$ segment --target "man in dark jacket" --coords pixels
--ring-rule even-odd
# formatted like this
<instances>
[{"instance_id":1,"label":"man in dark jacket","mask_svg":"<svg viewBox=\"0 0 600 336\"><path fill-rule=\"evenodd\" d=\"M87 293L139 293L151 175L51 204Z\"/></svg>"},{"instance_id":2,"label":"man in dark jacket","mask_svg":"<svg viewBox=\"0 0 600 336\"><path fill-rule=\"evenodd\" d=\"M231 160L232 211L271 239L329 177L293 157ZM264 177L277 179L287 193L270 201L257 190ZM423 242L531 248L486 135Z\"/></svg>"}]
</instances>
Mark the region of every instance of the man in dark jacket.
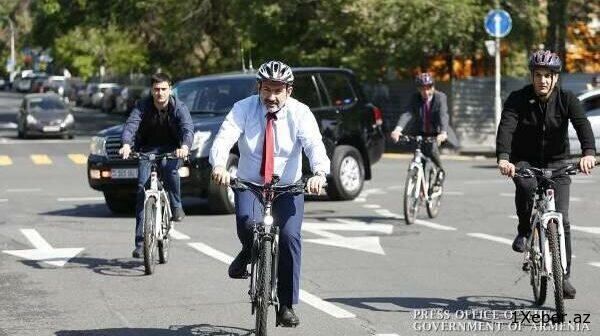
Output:
<instances>
[{"instance_id":1,"label":"man in dark jacket","mask_svg":"<svg viewBox=\"0 0 600 336\"><path fill-rule=\"evenodd\" d=\"M569 155L569 144L567 136L569 120L573 124L581 144L582 156L578 166L584 174L589 174L595 163L595 139L589 122L576 97L572 92L562 89L557 84L561 67L561 60L554 52L541 50L534 53L530 58L529 63L532 85L528 85L517 91L513 91L505 101L498 129L496 151L500 173L512 178L516 186L515 201L519 221L518 234L512 245L514 251L521 253L525 250L526 242L531 230L530 223L530 216L533 204L531 198L536 189L537 183L536 179L515 177L516 169L529 167L548 168L559 168L565 165L565 161ZM562 212L567 259L567 268L563 283L564 298L574 298L576 291L569 281L571 266L571 250L570 227L568 216L570 178L568 176L555 179L555 196L557 212Z\"/></svg>"},{"instance_id":2,"label":"man in dark jacket","mask_svg":"<svg viewBox=\"0 0 600 336\"><path fill-rule=\"evenodd\" d=\"M140 100L132 111L123 129L122 138L123 147L118 151L124 159L128 159L133 145L136 151L157 154L175 152L178 160L167 160L161 168L161 175L169 190L170 202L174 221L181 221L185 215L182 208L180 192L180 177L178 173L182 158L186 158L193 141L193 125L189 110L184 103L171 95L171 80L169 76L163 73L157 73L151 77L151 95ZM148 160L140 160L138 168L138 181L136 211L135 249L132 257L139 258L143 256L143 214L145 187L149 180L152 166Z\"/></svg>"},{"instance_id":3,"label":"man in dark jacket","mask_svg":"<svg viewBox=\"0 0 600 336\"><path fill-rule=\"evenodd\" d=\"M416 77L415 81L418 91L412 97L404 113L402 113L394 130L390 136L394 142L398 142L403 133L408 133L404 130L410 122L414 127L413 133L425 136L436 136L436 142L426 144L423 148L423 154L431 158L435 165L439 168L436 180L438 184L442 183L444 176L444 171L442 167L438 146L447 139L448 124L449 118L448 113L447 98L444 93L435 89L433 78L430 73L421 73Z\"/></svg>"}]
</instances>

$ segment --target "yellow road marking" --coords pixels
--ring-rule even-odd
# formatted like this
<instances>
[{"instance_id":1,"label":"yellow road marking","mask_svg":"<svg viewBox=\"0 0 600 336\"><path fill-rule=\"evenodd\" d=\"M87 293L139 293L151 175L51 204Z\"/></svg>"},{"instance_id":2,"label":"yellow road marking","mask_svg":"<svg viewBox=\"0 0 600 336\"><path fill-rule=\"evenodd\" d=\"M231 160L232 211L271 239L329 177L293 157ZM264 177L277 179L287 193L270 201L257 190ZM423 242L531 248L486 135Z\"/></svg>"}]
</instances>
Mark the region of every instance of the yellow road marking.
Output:
<instances>
[{"instance_id":1,"label":"yellow road marking","mask_svg":"<svg viewBox=\"0 0 600 336\"><path fill-rule=\"evenodd\" d=\"M0 166L5 166L12 165L12 161L9 156L4 155L0 155Z\"/></svg>"},{"instance_id":2,"label":"yellow road marking","mask_svg":"<svg viewBox=\"0 0 600 336\"><path fill-rule=\"evenodd\" d=\"M83 165L87 163L87 156L80 154L69 154L68 156L70 160L77 164Z\"/></svg>"},{"instance_id":3,"label":"yellow road marking","mask_svg":"<svg viewBox=\"0 0 600 336\"><path fill-rule=\"evenodd\" d=\"M52 160L46 155L34 154L32 155L30 155L30 157L34 164L39 165L48 165L52 164Z\"/></svg>"}]
</instances>

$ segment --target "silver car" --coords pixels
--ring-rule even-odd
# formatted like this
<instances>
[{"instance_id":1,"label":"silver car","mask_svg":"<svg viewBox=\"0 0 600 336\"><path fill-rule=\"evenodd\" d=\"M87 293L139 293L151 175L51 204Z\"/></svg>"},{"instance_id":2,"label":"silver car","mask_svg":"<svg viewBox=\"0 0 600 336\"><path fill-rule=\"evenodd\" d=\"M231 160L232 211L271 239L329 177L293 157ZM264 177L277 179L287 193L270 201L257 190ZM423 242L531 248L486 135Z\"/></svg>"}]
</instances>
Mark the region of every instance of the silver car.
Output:
<instances>
[{"instance_id":1,"label":"silver car","mask_svg":"<svg viewBox=\"0 0 600 336\"><path fill-rule=\"evenodd\" d=\"M595 145L598 150L600 150L600 88L599 88L581 92L578 97L590 123L595 137ZM571 155L581 155L580 143L574 128L573 128L572 124L569 124L568 135L570 146L570 151Z\"/></svg>"},{"instance_id":2,"label":"silver car","mask_svg":"<svg viewBox=\"0 0 600 336\"><path fill-rule=\"evenodd\" d=\"M42 136L60 136L71 139L73 138L73 131L75 124L74 118L70 110L64 103L59 96L54 93L44 93L42 94L27 94L24 98L17 116L18 134L18 138L26 138L33 135Z\"/></svg>"}]
</instances>

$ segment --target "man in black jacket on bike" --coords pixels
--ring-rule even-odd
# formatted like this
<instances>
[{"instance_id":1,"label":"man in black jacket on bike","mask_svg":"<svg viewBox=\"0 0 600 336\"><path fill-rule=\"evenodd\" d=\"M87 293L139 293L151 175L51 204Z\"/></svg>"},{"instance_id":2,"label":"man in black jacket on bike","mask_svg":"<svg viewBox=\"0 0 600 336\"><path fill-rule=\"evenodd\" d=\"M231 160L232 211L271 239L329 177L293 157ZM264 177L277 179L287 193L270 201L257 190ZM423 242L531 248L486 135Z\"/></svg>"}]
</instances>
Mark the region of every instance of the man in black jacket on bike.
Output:
<instances>
[{"instance_id":1,"label":"man in black jacket on bike","mask_svg":"<svg viewBox=\"0 0 600 336\"><path fill-rule=\"evenodd\" d=\"M177 157L186 158L192 145L194 127L189 110L186 105L171 94L171 80L169 76L163 73L157 73L151 77L151 96L141 99L131 113L124 127L122 135L122 146L119 152L124 159L128 159L133 145L137 151L158 154L176 152ZM143 212L145 192L145 187L149 180L151 171L151 163L147 160L140 160L138 168L138 180L136 210L135 248L132 254L134 258L143 258ZM182 208L180 192L180 177L178 171L181 164L180 160L167 160L160 172L162 178L165 182L169 191L170 203L174 221L181 221L185 215Z\"/></svg>"},{"instance_id":2,"label":"man in black jacket on bike","mask_svg":"<svg viewBox=\"0 0 600 336\"><path fill-rule=\"evenodd\" d=\"M532 54L529 61L532 84L511 93L504 103L501 119L498 128L496 150L498 165L501 174L513 178L516 187L515 202L519 222L518 227L518 234L512 245L514 251L521 253L525 250L527 239L531 231L530 217L533 205L531 200L537 184L536 179L515 177L515 170L532 166L540 168L558 168L564 166L569 153L569 144L567 136L569 120L573 124L581 144L582 156L578 166L584 174L589 174L595 163L595 139L589 122L577 98L572 92L563 89L557 84L562 64L560 59L553 51L541 50ZM568 216L570 177L567 176L555 179L555 195L557 212L562 213L567 257L567 268L563 286L565 298L574 298L576 291L569 281L571 270L571 250L570 227Z\"/></svg>"}]
</instances>

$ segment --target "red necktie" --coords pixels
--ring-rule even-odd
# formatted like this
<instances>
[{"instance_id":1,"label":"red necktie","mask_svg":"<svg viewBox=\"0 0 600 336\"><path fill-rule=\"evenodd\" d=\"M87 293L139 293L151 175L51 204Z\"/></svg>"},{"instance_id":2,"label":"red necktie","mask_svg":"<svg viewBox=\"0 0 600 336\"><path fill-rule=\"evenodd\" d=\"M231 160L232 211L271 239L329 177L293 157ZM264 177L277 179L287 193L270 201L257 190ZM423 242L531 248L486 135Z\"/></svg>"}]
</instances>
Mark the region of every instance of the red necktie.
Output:
<instances>
[{"instance_id":1,"label":"red necktie","mask_svg":"<svg viewBox=\"0 0 600 336\"><path fill-rule=\"evenodd\" d=\"M267 113L266 117L267 121L265 131L264 141L263 148L263 154L260 174L263 178L264 183L270 183L272 178L274 167L274 143L273 124L273 120L277 119L276 113Z\"/></svg>"},{"instance_id":2,"label":"red necktie","mask_svg":"<svg viewBox=\"0 0 600 336\"><path fill-rule=\"evenodd\" d=\"M430 101L426 101L424 105L425 115L425 133L427 134L431 134L431 103Z\"/></svg>"}]
</instances>

